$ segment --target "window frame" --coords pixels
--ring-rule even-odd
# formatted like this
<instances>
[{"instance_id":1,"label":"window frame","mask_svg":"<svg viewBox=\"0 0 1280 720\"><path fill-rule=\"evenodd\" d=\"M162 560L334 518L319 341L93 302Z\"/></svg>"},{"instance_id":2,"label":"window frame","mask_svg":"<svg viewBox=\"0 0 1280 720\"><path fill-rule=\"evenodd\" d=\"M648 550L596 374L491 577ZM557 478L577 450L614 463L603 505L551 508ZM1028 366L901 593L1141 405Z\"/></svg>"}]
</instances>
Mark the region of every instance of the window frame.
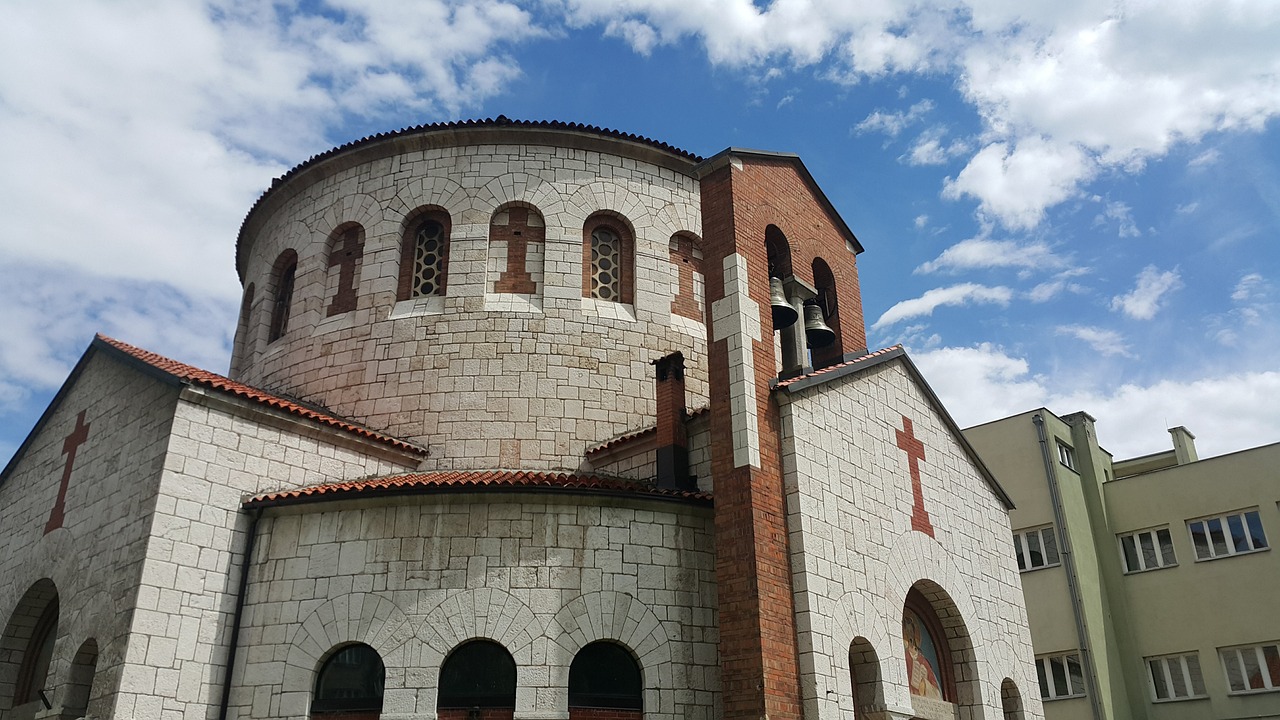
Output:
<instances>
[{"instance_id":1,"label":"window frame","mask_svg":"<svg viewBox=\"0 0 1280 720\"><path fill-rule=\"evenodd\" d=\"M1147 657L1143 659L1153 703L1178 702L1209 698L1205 686L1203 668L1199 661L1198 651ZM1184 687L1191 692L1186 695L1171 694L1161 698L1153 675L1157 664L1162 670L1166 690L1174 691L1173 676L1175 669L1179 670L1184 682ZM1200 688L1196 688L1188 660L1193 660L1200 677Z\"/></svg>"},{"instance_id":2,"label":"window frame","mask_svg":"<svg viewBox=\"0 0 1280 720\"><path fill-rule=\"evenodd\" d=\"M1229 512L1192 518L1185 521L1196 562L1206 562L1244 555L1248 555L1270 550L1270 544L1266 538L1258 506ZM1250 548L1243 550L1238 549L1231 533L1231 519L1238 519L1245 540ZM1210 523L1218 521L1218 532L1222 535L1225 552L1219 553L1214 549L1213 530ZM1203 524L1206 532L1202 535L1207 555L1202 556L1193 525ZM1256 545L1249 519L1251 515L1261 541L1261 545Z\"/></svg>"},{"instance_id":3,"label":"window frame","mask_svg":"<svg viewBox=\"0 0 1280 720\"><path fill-rule=\"evenodd\" d=\"M1073 446L1070 445L1060 440L1056 440L1059 464L1069 469L1074 472L1078 472L1076 461L1076 455Z\"/></svg>"},{"instance_id":4,"label":"window frame","mask_svg":"<svg viewBox=\"0 0 1280 720\"><path fill-rule=\"evenodd\" d=\"M629 305L634 305L635 267L635 235L628 221L620 215L610 211L601 211L588 217L583 226L583 241L582 292L583 298L598 302L605 302ZM607 230L617 238L618 252L618 297L611 299L597 297L596 292L596 276L593 270L592 258L595 232L601 229Z\"/></svg>"},{"instance_id":5,"label":"window frame","mask_svg":"<svg viewBox=\"0 0 1280 720\"><path fill-rule=\"evenodd\" d=\"M1228 689L1228 695L1236 696L1260 694L1280 691L1280 640L1249 645L1242 645L1218 648L1218 654ZM1265 668L1268 672L1260 673L1260 677L1263 681L1265 687L1259 688L1253 688L1247 687L1242 690L1237 690L1232 686L1230 670L1227 661L1227 653L1233 653L1240 657L1242 677L1247 686L1248 679L1244 674L1248 670L1243 661L1243 651L1253 651L1260 670ZM1268 664L1266 649L1272 649L1272 654L1276 659L1275 677L1271 677L1273 670Z\"/></svg>"},{"instance_id":6,"label":"window frame","mask_svg":"<svg viewBox=\"0 0 1280 720\"><path fill-rule=\"evenodd\" d=\"M446 297L448 293L448 276L452 226L450 214L442 208L435 206L423 206L408 214L404 220L401 241L400 264L396 298L398 302L430 297ZM418 236L424 225L429 222L435 222L441 226L441 245L436 269L437 281L436 293L415 294L415 281L419 250Z\"/></svg>"},{"instance_id":7,"label":"window frame","mask_svg":"<svg viewBox=\"0 0 1280 720\"><path fill-rule=\"evenodd\" d=\"M1117 534L1117 540L1120 557L1125 574L1135 574L1174 567L1179 565L1176 554L1176 549L1173 544L1171 526L1165 525L1122 533ZM1145 535L1151 538L1152 548L1157 552L1157 564L1150 566L1145 566L1145 557L1142 551L1141 536ZM1141 567L1131 567L1126 552L1125 540L1133 538L1134 550L1134 556ZM1166 563L1165 559L1164 546L1160 541L1159 535L1162 531L1168 537L1168 549L1173 558Z\"/></svg>"},{"instance_id":8,"label":"window frame","mask_svg":"<svg viewBox=\"0 0 1280 720\"><path fill-rule=\"evenodd\" d=\"M1015 547L1015 557L1018 561L1019 572L1023 573L1048 568L1061 566L1061 558L1060 544L1054 524L1050 524L1029 527L1014 531L1013 536ZM1031 549L1027 540L1027 536L1032 533L1036 535L1041 557L1046 558L1044 534L1047 530L1053 539L1053 560L1043 562L1037 566L1030 563Z\"/></svg>"},{"instance_id":9,"label":"window frame","mask_svg":"<svg viewBox=\"0 0 1280 720\"><path fill-rule=\"evenodd\" d=\"M386 668L384 661L376 649L364 643L349 643L335 648L316 670L310 701L310 717L323 716L329 714L370 713L381 713L385 705ZM326 681L330 672L340 672L335 666L349 665L358 669L359 673L369 673L360 679L374 679L375 693L367 697L321 697L324 693ZM376 660L376 666L364 666L357 662L348 663L344 661L344 656L352 653L364 654L366 659Z\"/></svg>"},{"instance_id":10,"label":"window frame","mask_svg":"<svg viewBox=\"0 0 1280 720\"><path fill-rule=\"evenodd\" d=\"M271 277L271 298L272 308L268 333L268 344L273 343L285 336L288 332L296 288L299 259L297 253L292 249L287 249L280 254L273 266Z\"/></svg>"},{"instance_id":11,"label":"window frame","mask_svg":"<svg viewBox=\"0 0 1280 720\"><path fill-rule=\"evenodd\" d=\"M1087 683L1085 679L1085 669L1079 649L1063 652L1053 653L1037 656L1035 660L1040 695L1043 702L1087 697ZM1052 672L1052 664L1053 660L1060 660L1063 668L1063 678L1067 686L1067 694L1055 694L1056 687L1046 687L1046 681L1051 685L1056 686ZM1078 692L1073 692L1069 662L1073 661L1079 670L1080 686Z\"/></svg>"}]
</instances>

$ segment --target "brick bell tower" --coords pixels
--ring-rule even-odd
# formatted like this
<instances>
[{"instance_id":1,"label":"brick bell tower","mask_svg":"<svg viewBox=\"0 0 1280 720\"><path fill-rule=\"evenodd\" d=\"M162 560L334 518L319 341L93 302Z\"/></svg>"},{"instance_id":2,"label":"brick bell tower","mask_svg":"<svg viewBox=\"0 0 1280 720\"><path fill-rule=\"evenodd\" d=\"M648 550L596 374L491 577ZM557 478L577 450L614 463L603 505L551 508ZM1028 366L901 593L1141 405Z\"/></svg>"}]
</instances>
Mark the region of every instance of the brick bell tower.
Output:
<instances>
[{"instance_id":1,"label":"brick bell tower","mask_svg":"<svg viewBox=\"0 0 1280 720\"><path fill-rule=\"evenodd\" d=\"M711 414L711 454L715 493L716 576L718 593L723 703L725 718L801 719L802 715L791 557L781 462L782 439L778 407L771 397L771 383L780 376L793 376L864 353L866 345L855 258L862 248L796 156L730 148L703 162L698 168L701 192ZM806 333L806 320L821 319L833 336ZM795 319L789 327L775 330L772 306ZM781 351L775 353L775 331Z\"/></svg>"}]
</instances>

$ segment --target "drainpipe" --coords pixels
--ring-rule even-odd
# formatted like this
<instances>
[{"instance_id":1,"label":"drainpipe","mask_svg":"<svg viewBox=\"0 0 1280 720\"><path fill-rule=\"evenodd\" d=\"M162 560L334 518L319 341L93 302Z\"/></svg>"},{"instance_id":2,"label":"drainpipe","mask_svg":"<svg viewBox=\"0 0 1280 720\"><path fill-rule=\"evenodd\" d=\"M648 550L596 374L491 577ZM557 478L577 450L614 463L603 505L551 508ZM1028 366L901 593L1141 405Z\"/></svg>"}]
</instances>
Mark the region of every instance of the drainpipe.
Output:
<instances>
[{"instance_id":1,"label":"drainpipe","mask_svg":"<svg viewBox=\"0 0 1280 720\"><path fill-rule=\"evenodd\" d=\"M1097 691L1098 685L1096 670L1088 643L1079 588L1070 539L1066 531L1065 514L1043 417L1038 413L1031 419L1036 428L1052 502L1055 524L1060 530L1059 553L1066 575L1084 671L1084 679L1094 718L1100 720L1104 719Z\"/></svg>"},{"instance_id":2,"label":"drainpipe","mask_svg":"<svg viewBox=\"0 0 1280 720\"><path fill-rule=\"evenodd\" d=\"M218 716L219 720L226 720L228 714L230 697L232 686L232 675L238 648L238 638L244 607L250 567L257 534L257 526L262 513L262 508L255 508L250 516L248 535L244 552L233 615L229 648Z\"/></svg>"}]
</instances>

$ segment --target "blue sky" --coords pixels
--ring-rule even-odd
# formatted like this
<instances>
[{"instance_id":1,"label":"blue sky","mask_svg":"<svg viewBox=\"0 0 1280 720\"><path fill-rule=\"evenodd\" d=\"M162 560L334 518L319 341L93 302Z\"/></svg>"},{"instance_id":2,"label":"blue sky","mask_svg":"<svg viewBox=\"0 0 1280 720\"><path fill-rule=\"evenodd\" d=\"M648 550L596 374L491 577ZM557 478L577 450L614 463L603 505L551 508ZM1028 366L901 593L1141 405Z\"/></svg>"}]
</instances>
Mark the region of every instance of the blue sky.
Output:
<instances>
[{"instance_id":1,"label":"blue sky","mask_svg":"<svg viewBox=\"0 0 1280 720\"><path fill-rule=\"evenodd\" d=\"M240 291L231 260L238 223L271 179L318 151L373 133L428 122L497 116L582 122L645 135L708 157L729 145L798 153L867 249L858 260L871 345L904 343L962 426L1045 405L1061 414L1083 409L1096 416L1102 445L1123 457L1167 448L1166 427L1188 425L1204 456L1280 440L1280 245L1280 7L1273 0L1037 3L978 0L921 3L800 0L544 0L213 2L7 0L0 42L0 205L9 219L1 235L0 464L17 448L96 331L224 373Z\"/></svg>"}]
</instances>

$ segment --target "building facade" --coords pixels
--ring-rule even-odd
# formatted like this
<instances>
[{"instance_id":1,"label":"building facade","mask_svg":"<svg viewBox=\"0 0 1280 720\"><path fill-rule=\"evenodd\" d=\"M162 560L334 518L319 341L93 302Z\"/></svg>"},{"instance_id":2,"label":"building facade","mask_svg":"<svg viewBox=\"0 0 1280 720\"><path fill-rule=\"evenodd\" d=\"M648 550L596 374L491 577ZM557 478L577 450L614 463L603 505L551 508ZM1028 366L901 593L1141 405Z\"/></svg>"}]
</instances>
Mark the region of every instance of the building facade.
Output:
<instances>
[{"instance_id":1,"label":"building facade","mask_svg":"<svg viewBox=\"0 0 1280 720\"><path fill-rule=\"evenodd\" d=\"M418 127L364 139L312 158L277 180L248 213L236 245L244 298L227 377L98 336L0 479L0 710L10 717L635 720L689 718L1040 718L1028 629L1007 527L1010 502L901 348L867 352L855 258L863 248L796 156L730 148L706 160L654 141L596 127L497 120Z\"/></svg>"},{"instance_id":2,"label":"building facade","mask_svg":"<svg viewBox=\"0 0 1280 720\"><path fill-rule=\"evenodd\" d=\"M1280 560L1270 548L1280 529L1280 443L1201 460L1197 455L1193 435L1183 427L1171 428L1172 450L1120 461L1099 446L1094 418L1082 412L1060 417L1042 409L967 429L965 434L1018 504L1010 516L1034 644L1040 692L1048 720L1095 718L1174 720L1280 717L1280 626L1270 608L1280 591Z\"/></svg>"}]
</instances>

